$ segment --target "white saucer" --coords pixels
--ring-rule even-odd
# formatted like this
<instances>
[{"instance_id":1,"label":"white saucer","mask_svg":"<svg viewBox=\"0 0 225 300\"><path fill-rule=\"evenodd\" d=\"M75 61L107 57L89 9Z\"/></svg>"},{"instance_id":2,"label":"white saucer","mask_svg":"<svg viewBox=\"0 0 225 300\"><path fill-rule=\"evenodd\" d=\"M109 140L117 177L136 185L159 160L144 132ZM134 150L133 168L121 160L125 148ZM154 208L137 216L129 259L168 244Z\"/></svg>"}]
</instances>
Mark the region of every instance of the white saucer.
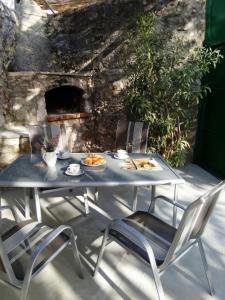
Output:
<instances>
[{"instance_id":1,"label":"white saucer","mask_svg":"<svg viewBox=\"0 0 225 300\"><path fill-rule=\"evenodd\" d=\"M76 173L72 173L68 170L65 171L65 174L71 176L79 176L84 174L84 171L80 169L80 171Z\"/></svg>"},{"instance_id":2,"label":"white saucer","mask_svg":"<svg viewBox=\"0 0 225 300\"><path fill-rule=\"evenodd\" d=\"M66 160L70 158L70 156L63 157L61 154L57 154L57 159L62 160Z\"/></svg>"},{"instance_id":3,"label":"white saucer","mask_svg":"<svg viewBox=\"0 0 225 300\"><path fill-rule=\"evenodd\" d=\"M121 160L128 159L129 157L129 155L124 156L123 158L119 158L117 154L114 154L114 158Z\"/></svg>"}]
</instances>

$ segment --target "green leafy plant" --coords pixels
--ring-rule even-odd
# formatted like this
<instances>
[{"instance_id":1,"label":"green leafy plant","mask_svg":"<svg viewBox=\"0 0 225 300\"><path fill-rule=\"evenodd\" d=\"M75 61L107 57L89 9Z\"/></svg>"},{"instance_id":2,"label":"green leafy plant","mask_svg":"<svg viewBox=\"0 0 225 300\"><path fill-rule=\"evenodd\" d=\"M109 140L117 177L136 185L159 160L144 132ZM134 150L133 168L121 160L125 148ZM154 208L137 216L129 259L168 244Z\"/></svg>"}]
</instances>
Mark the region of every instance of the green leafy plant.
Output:
<instances>
[{"instance_id":1,"label":"green leafy plant","mask_svg":"<svg viewBox=\"0 0 225 300\"><path fill-rule=\"evenodd\" d=\"M199 99L205 96L211 90L206 84L202 84L201 81L204 75L210 72L211 68L215 67L222 57L218 50L207 49L203 47L198 47L190 49L190 45L182 39L174 36L169 32L165 30L161 30L157 23L157 19L154 14L149 12L138 17L134 31L128 35L128 40L129 58L127 72L129 82L126 88L123 92L123 99L130 119L137 120L148 121L150 125L149 146L151 151L156 151L160 153L174 166L181 166L185 161L187 152L190 147L188 141L188 136L193 128L193 122L196 112L196 106Z\"/></svg>"}]
</instances>

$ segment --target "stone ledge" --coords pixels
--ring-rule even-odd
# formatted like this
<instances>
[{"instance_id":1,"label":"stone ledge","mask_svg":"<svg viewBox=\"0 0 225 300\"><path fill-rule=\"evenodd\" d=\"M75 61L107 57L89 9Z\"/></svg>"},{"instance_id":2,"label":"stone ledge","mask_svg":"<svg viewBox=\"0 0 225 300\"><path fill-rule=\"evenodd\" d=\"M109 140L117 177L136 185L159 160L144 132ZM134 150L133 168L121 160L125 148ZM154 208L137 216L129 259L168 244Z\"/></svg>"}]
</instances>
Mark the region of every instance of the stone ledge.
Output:
<instances>
[{"instance_id":1,"label":"stone ledge","mask_svg":"<svg viewBox=\"0 0 225 300\"><path fill-rule=\"evenodd\" d=\"M25 126L20 126L18 127L0 127L0 138L9 139L19 138L24 137L29 137L28 130Z\"/></svg>"},{"instance_id":2,"label":"stone ledge","mask_svg":"<svg viewBox=\"0 0 225 300\"><path fill-rule=\"evenodd\" d=\"M8 72L9 77L10 76L19 77L23 75L24 76L33 76L40 75L57 76L63 76L74 77L83 78L81 77L88 78L93 78L93 74L90 73L92 72L86 73L72 73L54 72L48 72L30 71L20 71L16 72Z\"/></svg>"},{"instance_id":3,"label":"stone ledge","mask_svg":"<svg viewBox=\"0 0 225 300\"><path fill-rule=\"evenodd\" d=\"M79 113L62 114L52 114L48 115L47 120L48 122L63 121L63 120L78 119L88 118L93 114L85 112L81 112Z\"/></svg>"},{"instance_id":4,"label":"stone ledge","mask_svg":"<svg viewBox=\"0 0 225 300\"><path fill-rule=\"evenodd\" d=\"M0 127L0 146L1 144L0 151L0 169L2 169L6 167L21 154L24 153L29 153L30 149L28 130L25 126L22 126L18 127Z\"/></svg>"}]
</instances>

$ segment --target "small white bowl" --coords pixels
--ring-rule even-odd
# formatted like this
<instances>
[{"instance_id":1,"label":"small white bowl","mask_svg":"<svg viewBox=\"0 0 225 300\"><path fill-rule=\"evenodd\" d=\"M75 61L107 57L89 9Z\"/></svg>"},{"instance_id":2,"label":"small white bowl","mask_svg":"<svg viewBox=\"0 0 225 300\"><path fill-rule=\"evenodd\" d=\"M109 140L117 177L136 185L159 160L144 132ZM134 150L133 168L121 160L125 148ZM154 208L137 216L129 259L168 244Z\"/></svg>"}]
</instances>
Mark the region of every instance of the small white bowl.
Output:
<instances>
[{"instance_id":1,"label":"small white bowl","mask_svg":"<svg viewBox=\"0 0 225 300\"><path fill-rule=\"evenodd\" d=\"M70 152L66 151L64 152L59 152L57 156L59 160L60 159L66 159L70 158Z\"/></svg>"}]
</instances>

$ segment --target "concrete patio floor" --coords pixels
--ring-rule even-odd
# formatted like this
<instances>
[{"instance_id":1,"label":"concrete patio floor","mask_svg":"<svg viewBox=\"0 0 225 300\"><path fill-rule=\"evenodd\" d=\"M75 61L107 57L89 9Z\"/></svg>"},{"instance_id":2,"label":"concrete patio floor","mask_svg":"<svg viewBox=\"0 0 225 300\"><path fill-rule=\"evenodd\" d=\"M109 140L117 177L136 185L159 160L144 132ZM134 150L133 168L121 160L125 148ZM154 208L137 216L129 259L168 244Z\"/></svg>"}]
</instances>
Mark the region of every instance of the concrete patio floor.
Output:
<instances>
[{"instance_id":1,"label":"concrete patio floor","mask_svg":"<svg viewBox=\"0 0 225 300\"><path fill-rule=\"evenodd\" d=\"M120 188L100 189L98 206L90 202L91 209L90 216L86 217L82 214L83 207L78 200L69 196L62 198L59 194L41 200L43 217L43 221L50 225L56 226L62 223L71 224L78 239L78 244L84 266L85 279L83 280L78 277L73 266L73 257L70 249L65 250L32 281L29 291L29 299L34 300L80 300L115 300L119 299L138 300L157 299L155 286L153 280L151 270L144 265L138 260L114 242L107 247L101 266L100 273L93 279L92 274L101 242L101 232L112 218L122 217L131 213L130 209L132 194L132 188ZM225 299L225 200L225 191L223 191L208 225L203 239L216 293L213 297L208 294L207 284L203 272L198 249L194 248L174 266L169 269L161 278L167 300L192 300ZM205 192L219 181L196 165L189 165L179 172L187 182L178 187L179 202L186 205ZM8 284L0 282L0 300L19 299L19 290L11 288ZM3 200L14 206L23 199L22 190L16 189L3 191ZM158 202L156 214L161 216L166 221L171 222L172 208L162 202ZM150 195L150 190L146 188L139 188L138 209L146 209ZM167 195L173 192L171 187L161 187L156 190ZM77 190L76 194L78 195L82 192Z\"/></svg>"}]
</instances>

